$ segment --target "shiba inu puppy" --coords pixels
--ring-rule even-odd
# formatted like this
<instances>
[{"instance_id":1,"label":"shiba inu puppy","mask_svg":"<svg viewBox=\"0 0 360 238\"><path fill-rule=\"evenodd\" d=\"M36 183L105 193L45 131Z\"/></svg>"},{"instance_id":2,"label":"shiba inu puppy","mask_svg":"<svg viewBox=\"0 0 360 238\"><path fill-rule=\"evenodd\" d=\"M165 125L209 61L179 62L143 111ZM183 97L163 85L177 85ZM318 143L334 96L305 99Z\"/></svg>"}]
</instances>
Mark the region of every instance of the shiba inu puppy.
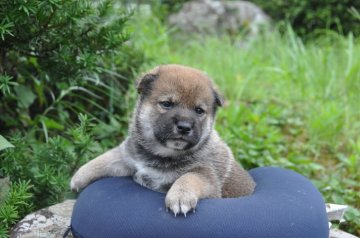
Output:
<instances>
[{"instance_id":1,"label":"shiba inu puppy","mask_svg":"<svg viewBox=\"0 0 360 238\"><path fill-rule=\"evenodd\" d=\"M139 96L129 131L129 135L119 146L112 149L85 164L76 172L71 181L71 189L78 190L83 188L91 182L102 177L111 176L132 176L136 182L155 191L166 192L165 204L175 215L181 213L185 214L195 208L199 199L206 198L220 198L245 196L251 194L256 186L251 177L235 160L228 146L223 142L214 128L214 122L217 108L223 104L223 100L207 75L196 69L179 65L161 65L144 74L137 84Z\"/></svg>"}]
</instances>

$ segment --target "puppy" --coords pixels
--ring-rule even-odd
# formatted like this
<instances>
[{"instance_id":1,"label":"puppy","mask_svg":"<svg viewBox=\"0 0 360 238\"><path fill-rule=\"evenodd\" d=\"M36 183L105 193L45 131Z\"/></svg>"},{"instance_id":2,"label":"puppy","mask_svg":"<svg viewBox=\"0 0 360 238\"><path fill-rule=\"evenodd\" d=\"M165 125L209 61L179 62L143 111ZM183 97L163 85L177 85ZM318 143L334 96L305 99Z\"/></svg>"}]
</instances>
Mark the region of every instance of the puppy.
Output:
<instances>
[{"instance_id":1,"label":"puppy","mask_svg":"<svg viewBox=\"0 0 360 238\"><path fill-rule=\"evenodd\" d=\"M137 86L139 96L129 131L129 136L117 147L110 150L84 165L76 172L71 181L71 188L78 191L93 181L106 176L132 176L136 182L155 191L166 192L165 204L175 215L181 213L185 214L195 208L199 199L206 198L220 198L245 196L251 194L256 186L251 177L235 160L228 146L223 142L214 128L214 121L217 108L222 105L223 101L214 87L210 79L203 72L189 67L178 65L162 65L148 72L142 77Z\"/></svg>"}]
</instances>

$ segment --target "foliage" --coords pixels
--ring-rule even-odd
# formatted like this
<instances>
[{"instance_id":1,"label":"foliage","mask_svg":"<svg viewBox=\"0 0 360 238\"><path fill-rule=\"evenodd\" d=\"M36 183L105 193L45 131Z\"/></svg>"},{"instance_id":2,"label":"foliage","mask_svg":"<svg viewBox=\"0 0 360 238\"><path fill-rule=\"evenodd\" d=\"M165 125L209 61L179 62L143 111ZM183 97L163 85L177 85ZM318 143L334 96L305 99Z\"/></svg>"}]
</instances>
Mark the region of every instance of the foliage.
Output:
<instances>
[{"instance_id":1,"label":"foliage","mask_svg":"<svg viewBox=\"0 0 360 238\"><path fill-rule=\"evenodd\" d=\"M4 137L0 135L0 151L7 148L14 147L11 143L7 141Z\"/></svg>"},{"instance_id":2,"label":"foliage","mask_svg":"<svg viewBox=\"0 0 360 238\"><path fill-rule=\"evenodd\" d=\"M77 1L46 0L42 1L6 1L0 1L0 180L1 184L0 205L0 237L7 237L9 228L27 213L74 196L69 190L69 179L78 167L107 148L118 143L119 138L123 137L127 129L128 108L132 106L134 94L131 87L134 73L144 60L144 55L131 44L131 30L127 22L133 14L117 1L106 0L94 1L85 0Z\"/></svg>"},{"instance_id":3,"label":"foliage","mask_svg":"<svg viewBox=\"0 0 360 238\"><path fill-rule=\"evenodd\" d=\"M275 0L271 1L257 0L250 0L260 7L273 19L275 23L283 26L282 30L286 32L286 25L290 23L295 32L304 39L313 38L314 36L321 35L324 30L331 30L345 35L351 32L356 36L360 36L360 16L359 12L360 8L360 2L355 0L345 0L341 1L333 0L319 0L315 1L307 0ZM181 9L182 5L190 0L183 0L179 1L171 0L162 0L160 5L155 3L158 1L152 1L156 14L163 22L167 17L168 15Z\"/></svg>"},{"instance_id":4,"label":"foliage","mask_svg":"<svg viewBox=\"0 0 360 238\"><path fill-rule=\"evenodd\" d=\"M356 10L360 10L360 2L355 0L345 0L341 1L331 0L320 0L316 1L306 0L280 0L272 1L254 0L252 1L263 8L265 12L271 16L276 22L290 22L295 32L301 36L312 35L319 30L326 30L330 29L343 34L347 34L352 31L357 37L360 33L360 23L359 19L356 19Z\"/></svg>"},{"instance_id":5,"label":"foliage","mask_svg":"<svg viewBox=\"0 0 360 238\"><path fill-rule=\"evenodd\" d=\"M31 198L32 200L32 193L28 191L32 188L29 181L20 181L16 182L10 182L10 189L7 195L6 200L2 203L0 203L0 225L1 223L0 230L0 238L7 237L6 231L19 219L25 214L30 211L31 211L32 207Z\"/></svg>"},{"instance_id":6,"label":"foliage","mask_svg":"<svg viewBox=\"0 0 360 238\"><path fill-rule=\"evenodd\" d=\"M234 46L229 38L208 37L200 41L191 38L178 42L174 40L166 27L157 18L151 17L133 18L134 26L141 30L135 37L138 48L143 48L147 58L152 59L148 64L147 69L159 64L170 63L184 64L204 70L212 77L227 99L224 108L219 110L216 127L223 138L230 146L236 158L248 169L260 166L278 166L291 169L311 178L322 193L327 202L347 204L351 206L345 217L346 222L340 225L349 232L360 235L360 178L357 171L360 163L359 146L360 114L358 107L360 86L359 82L360 72L360 58L355 56L360 55L360 43L351 34L346 37L333 33L325 33L317 39L309 41L305 44L289 26L282 35L275 28L273 33L254 39L241 48ZM156 39L150 42L145 39ZM239 36L238 41L244 40Z\"/></svg>"},{"instance_id":7,"label":"foliage","mask_svg":"<svg viewBox=\"0 0 360 238\"><path fill-rule=\"evenodd\" d=\"M44 1L4 1L0 3L0 217L0 237L7 237L9 228L27 213L73 196L68 187L70 177L79 166L103 151L120 142L125 135L136 95L134 87L128 84L144 59L148 59L141 71L163 63L179 63L202 69L212 76L227 100L223 109L219 110L216 127L223 138L229 144L237 159L248 169L260 166L278 166L295 170L311 178L328 202L347 204L351 206L341 226L349 232L360 235L360 178L357 171L360 165L359 112L358 108L360 84L360 43L351 33L347 37L331 32L322 32L320 37L304 42L298 38L291 27L286 26L280 35L276 29L271 33L252 40L240 48L231 44L235 40L242 41L242 35L236 39L208 37L201 40L189 38L184 41L176 41L162 22L165 13L155 16L140 13L128 21L131 14L123 10L122 5L107 1L71 1L48 0ZM352 9L352 15L356 16L357 11Z\"/></svg>"},{"instance_id":8,"label":"foliage","mask_svg":"<svg viewBox=\"0 0 360 238\"><path fill-rule=\"evenodd\" d=\"M0 133L6 133L13 128L21 128L25 130L34 126L42 128L43 137L48 141L49 131L59 132L77 118L77 112L89 113L100 121L109 121L111 116L124 113L126 105L121 103L121 96L128 89L133 72L143 61L143 57L140 52L132 48L128 40L130 35L126 23L132 14L116 2L110 0L94 1L83 0L79 1L70 1L51 0L47 1L2 1L0 9L0 71Z\"/></svg>"},{"instance_id":9,"label":"foliage","mask_svg":"<svg viewBox=\"0 0 360 238\"><path fill-rule=\"evenodd\" d=\"M64 136L57 136L49 139L49 143L38 143L30 133L24 134L18 133L11 137L11 141L15 146L16 149L7 149L1 156L1 170L4 174L9 175L11 180L18 179L30 181L33 187L31 191L33 192L36 203L36 208L42 207L63 200L68 189L69 178L78 166L93 157L101 149L98 143L94 142L91 136L91 132L93 125L87 117L80 114L80 124L76 127L67 130ZM29 164L32 167L29 169Z\"/></svg>"},{"instance_id":10,"label":"foliage","mask_svg":"<svg viewBox=\"0 0 360 238\"><path fill-rule=\"evenodd\" d=\"M165 22L167 17L171 14L176 12L180 10L184 3L188 2L190 0L166 0L156 1L156 0L151 2L152 4L152 8L158 19L163 20L161 21ZM160 1L160 5L159 3Z\"/></svg>"},{"instance_id":11,"label":"foliage","mask_svg":"<svg viewBox=\"0 0 360 238\"><path fill-rule=\"evenodd\" d=\"M71 176L80 165L93 158L103 150L99 144L92 138L94 129L94 123L85 115L80 114L79 118L80 122L77 126L67 129L63 136L56 136L49 139L48 143L41 143L34 138L33 131L29 131L26 133L17 133L11 137L11 143L16 147L5 149L0 156L0 163L1 167L0 172L10 177L10 181L20 181L17 183L10 182L10 191L4 203L0 210L0 220L2 219L7 228L28 212L34 210L53 204L73 196L69 190L69 180Z\"/></svg>"}]
</instances>

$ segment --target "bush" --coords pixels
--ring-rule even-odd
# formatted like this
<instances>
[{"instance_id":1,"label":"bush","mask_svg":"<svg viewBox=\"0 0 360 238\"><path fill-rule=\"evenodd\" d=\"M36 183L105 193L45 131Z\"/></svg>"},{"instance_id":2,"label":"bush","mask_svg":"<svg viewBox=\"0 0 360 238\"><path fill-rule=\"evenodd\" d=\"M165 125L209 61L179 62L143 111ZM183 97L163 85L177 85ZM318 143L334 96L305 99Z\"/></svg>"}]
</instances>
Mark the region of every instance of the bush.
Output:
<instances>
[{"instance_id":1,"label":"bush","mask_svg":"<svg viewBox=\"0 0 360 238\"><path fill-rule=\"evenodd\" d=\"M9 176L11 180L16 182L7 182L7 179L1 179L5 189L7 186L9 191L4 191L6 195L1 199L3 204L0 208L0 220L7 230L18 220L29 212L58 202L73 196L69 190L69 178L79 166L92 158L101 151L101 147L92 138L92 134L94 125L89 118L85 115L80 114L80 123L72 128L66 130L63 136L57 136L49 139L49 143L41 143L33 139L32 133L17 133L11 137L11 142L16 149L5 149L0 156L1 173ZM1 234L3 226L0 229L0 238Z\"/></svg>"},{"instance_id":2,"label":"bush","mask_svg":"<svg viewBox=\"0 0 360 238\"><path fill-rule=\"evenodd\" d=\"M50 0L48 1L6 1L0 8L0 64L0 127L0 134L6 133L10 129L22 128L27 129L34 126L41 126L44 136L47 140L49 129L60 131L69 123L77 119L77 112L90 113L96 118L102 121L107 120L115 113L123 114L124 106L121 100L121 96L127 89L133 72L143 61L142 55L128 44L129 34L125 26L131 14L123 10L120 6L109 0L101 1L70 1Z\"/></svg>"},{"instance_id":3,"label":"bush","mask_svg":"<svg viewBox=\"0 0 360 238\"><path fill-rule=\"evenodd\" d=\"M78 1L74 0L68 1L54 0L22 1L1 1L0 6L0 186L0 237L7 237L9 228L29 212L58 202L68 197L75 196L69 190L69 179L76 169L88 160L93 158L107 147L112 146L126 133L129 113L128 109L134 94L129 88L132 83L133 75L144 60L143 54L132 46L129 40L131 35L127 23L132 14L116 1L106 0L97 1L83 0ZM95 142L95 138L101 139L101 144Z\"/></svg>"},{"instance_id":4,"label":"bush","mask_svg":"<svg viewBox=\"0 0 360 238\"><path fill-rule=\"evenodd\" d=\"M8 184L4 184L5 179L0 179L0 183L3 187L2 188L6 187L9 188L5 201L0 201L0 220L1 224L0 229L0 237L7 237L7 231L15 222L32 209L32 200L31 202L32 194L28 191L32 188L29 181L21 181Z\"/></svg>"},{"instance_id":5,"label":"bush","mask_svg":"<svg viewBox=\"0 0 360 238\"><path fill-rule=\"evenodd\" d=\"M321 29L330 29L343 34L347 34L352 31L356 35L360 34L360 23L356 16L355 17L356 11L360 9L360 2L355 0L345 0L341 1L331 0L321 0L315 1L305 0L279 0L273 1L253 0L253 2L257 4L277 22L282 22L289 21L296 32L301 36L311 35L315 31Z\"/></svg>"}]
</instances>

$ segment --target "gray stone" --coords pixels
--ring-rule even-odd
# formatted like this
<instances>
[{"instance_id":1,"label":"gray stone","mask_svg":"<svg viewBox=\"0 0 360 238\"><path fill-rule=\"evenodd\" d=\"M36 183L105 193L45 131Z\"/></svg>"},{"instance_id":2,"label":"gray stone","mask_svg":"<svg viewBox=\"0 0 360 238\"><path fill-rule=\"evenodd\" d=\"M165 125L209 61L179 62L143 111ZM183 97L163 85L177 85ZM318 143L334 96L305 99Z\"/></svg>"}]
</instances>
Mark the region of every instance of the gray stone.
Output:
<instances>
[{"instance_id":1,"label":"gray stone","mask_svg":"<svg viewBox=\"0 0 360 238\"><path fill-rule=\"evenodd\" d=\"M326 203L326 208L327 214L329 221L334 221L336 220L341 222L343 221L343 217L348 207L347 205L343 205L337 204Z\"/></svg>"},{"instance_id":2,"label":"gray stone","mask_svg":"<svg viewBox=\"0 0 360 238\"><path fill-rule=\"evenodd\" d=\"M330 230L330 234L329 238L359 238L353 235L337 229L332 229Z\"/></svg>"},{"instance_id":3,"label":"gray stone","mask_svg":"<svg viewBox=\"0 0 360 238\"><path fill-rule=\"evenodd\" d=\"M260 8L251 2L243 1L223 1L201 0L196 1L192 1L185 3L179 12L170 16L168 20L171 25L185 33L216 34L220 35L226 33L232 35L237 34L242 30L247 30L250 36L255 36L260 32L261 26L270 25L270 17L265 14Z\"/></svg>"},{"instance_id":4,"label":"gray stone","mask_svg":"<svg viewBox=\"0 0 360 238\"><path fill-rule=\"evenodd\" d=\"M61 238L68 227L70 223L71 216L75 200L67 200L63 202L40 210L35 212L28 215L19 222L12 228L10 238L31 238L35 237L40 238ZM71 234L67 237L72 237Z\"/></svg>"}]
</instances>

